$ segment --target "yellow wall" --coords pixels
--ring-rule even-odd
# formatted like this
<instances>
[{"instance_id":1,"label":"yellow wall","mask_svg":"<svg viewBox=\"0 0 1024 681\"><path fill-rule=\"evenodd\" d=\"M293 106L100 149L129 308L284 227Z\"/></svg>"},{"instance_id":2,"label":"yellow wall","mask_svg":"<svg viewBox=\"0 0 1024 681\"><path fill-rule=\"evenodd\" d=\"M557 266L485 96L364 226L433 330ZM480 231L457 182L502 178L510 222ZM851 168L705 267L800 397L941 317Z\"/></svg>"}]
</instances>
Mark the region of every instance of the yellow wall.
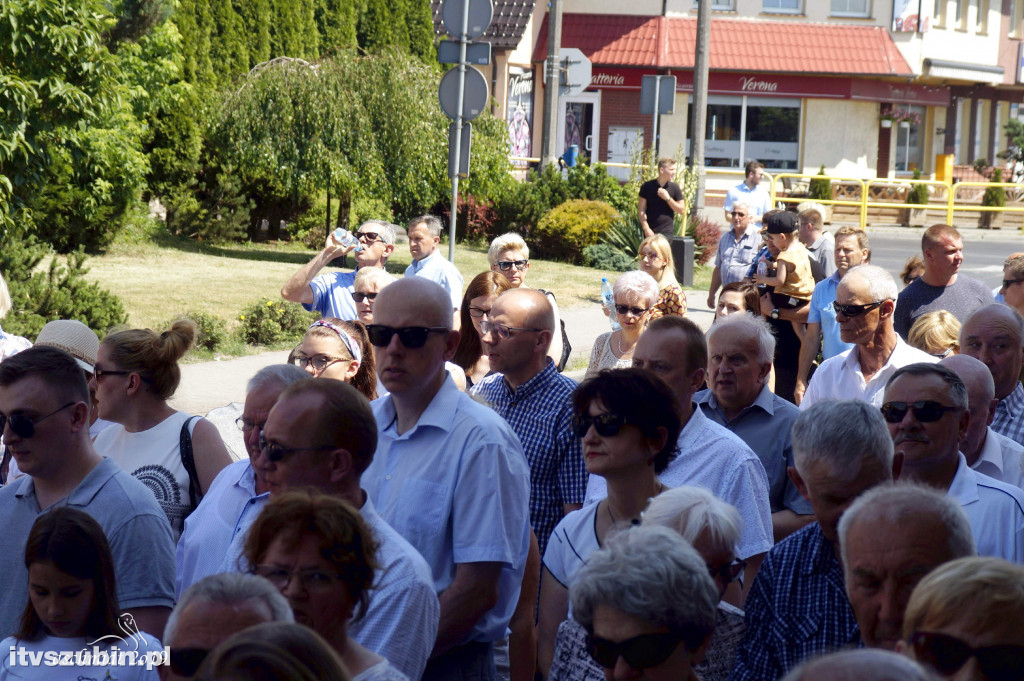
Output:
<instances>
[{"instance_id":1,"label":"yellow wall","mask_svg":"<svg viewBox=\"0 0 1024 681\"><path fill-rule=\"evenodd\" d=\"M804 103L803 122L804 133L801 148L803 160L803 172L815 174L824 163L826 174L851 177L874 177L877 161L878 127L878 103L842 100L805 99Z\"/></svg>"}]
</instances>

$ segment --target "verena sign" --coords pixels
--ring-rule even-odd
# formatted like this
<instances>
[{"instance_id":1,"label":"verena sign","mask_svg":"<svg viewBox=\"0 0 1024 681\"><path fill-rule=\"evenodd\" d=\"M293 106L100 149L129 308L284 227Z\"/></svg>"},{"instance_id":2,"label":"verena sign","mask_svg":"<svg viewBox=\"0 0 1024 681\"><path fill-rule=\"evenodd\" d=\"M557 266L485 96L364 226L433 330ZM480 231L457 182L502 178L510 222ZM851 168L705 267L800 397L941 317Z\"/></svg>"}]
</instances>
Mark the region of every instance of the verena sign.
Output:
<instances>
[{"instance_id":1,"label":"verena sign","mask_svg":"<svg viewBox=\"0 0 1024 681\"><path fill-rule=\"evenodd\" d=\"M771 81L761 80L754 76L749 77L740 77L740 89L744 92L751 92L774 93L778 91L778 81Z\"/></svg>"}]
</instances>

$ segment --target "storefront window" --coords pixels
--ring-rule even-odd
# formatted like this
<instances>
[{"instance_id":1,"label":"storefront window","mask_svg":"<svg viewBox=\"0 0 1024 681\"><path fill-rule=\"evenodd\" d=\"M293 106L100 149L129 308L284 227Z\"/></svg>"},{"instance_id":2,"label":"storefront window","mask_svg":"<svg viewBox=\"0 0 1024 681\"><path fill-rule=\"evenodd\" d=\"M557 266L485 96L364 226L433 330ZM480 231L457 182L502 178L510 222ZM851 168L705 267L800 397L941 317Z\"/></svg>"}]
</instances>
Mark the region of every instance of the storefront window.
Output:
<instances>
[{"instance_id":1,"label":"storefront window","mask_svg":"<svg viewBox=\"0 0 1024 681\"><path fill-rule=\"evenodd\" d=\"M799 150L799 121L800 103L797 99L745 97L711 96L708 103L705 142L705 166L741 169L747 160L756 159L770 169L796 169ZM692 101L687 115L692 117Z\"/></svg>"},{"instance_id":2,"label":"storefront window","mask_svg":"<svg viewBox=\"0 0 1024 681\"><path fill-rule=\"evenodd\" d=\"M924 134L926 122L926 109L922 106L901 106L906 111L917 113L920 121L920 125L913 125L902 123L897 125L895 164L895 171L900 172L911 172L915 169L924 169Z\"/></svg>"}]
</instances>

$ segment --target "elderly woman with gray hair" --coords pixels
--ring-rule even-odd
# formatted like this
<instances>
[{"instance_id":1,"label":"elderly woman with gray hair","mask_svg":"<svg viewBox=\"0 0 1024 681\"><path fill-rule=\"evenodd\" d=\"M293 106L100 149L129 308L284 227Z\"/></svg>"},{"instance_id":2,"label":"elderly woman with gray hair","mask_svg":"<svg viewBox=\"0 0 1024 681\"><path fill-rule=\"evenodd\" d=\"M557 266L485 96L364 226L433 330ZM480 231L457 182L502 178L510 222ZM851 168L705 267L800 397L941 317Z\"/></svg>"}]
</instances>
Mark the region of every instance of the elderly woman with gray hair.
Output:
<instances>
[{"instance_id":1,"label":"elderly woman with gray hair","mask_svg":"<svg viewBox=\"0 0 1024 681\"><path fill-rule=\"evenodd\" d=\"M703 560L706 570L714 581L719 595L714 632L703 659L693 667L703 681L726 681L731 673L735 648L742 636L744 628L742 611L720 600L729 584L741 574L744 566L743 561L736 561L734 552L742 533L742 519L736 509L702 488L686 486L666 491L654 498L643 514L642 527L661 526L675 531L694 547ZM586 632L578 622L570 619L562 623L559 629L549 681L600 681L605 678L604 669L587 653Z\"/></svg>"},{"instance_id":2,"label":"elderly woman with gray hair","mask_svg":"<svg viewBox=\"0 0 1024 681\"><path fill-rule=\"evenodd\" d=\"M664 527L641 526L609 538L606 547L595 553L580 571L571 592L574 615L587 632L587 650L604 670L606 679L644 678L653 681L700 681L694 665L701 659L714 631L717 590L700 555L674 531Z\"/></svg>"},{"instance_id":3,"label":"elderly woman with gray hair","mask_svg":"<svg viewBox=\"0 0 1024 681\"><path fill-rule=\"evenodd\" d=\"M658 284L653 277L643 271L630 271L617 278L613 286L614 309L611 313L620 325L620 329L600 335L595 340L585 378L590 378L605 368L624 368L632 366L633 351L640 336L646 327L659 296Z\"/></svg>"}]
</instances>

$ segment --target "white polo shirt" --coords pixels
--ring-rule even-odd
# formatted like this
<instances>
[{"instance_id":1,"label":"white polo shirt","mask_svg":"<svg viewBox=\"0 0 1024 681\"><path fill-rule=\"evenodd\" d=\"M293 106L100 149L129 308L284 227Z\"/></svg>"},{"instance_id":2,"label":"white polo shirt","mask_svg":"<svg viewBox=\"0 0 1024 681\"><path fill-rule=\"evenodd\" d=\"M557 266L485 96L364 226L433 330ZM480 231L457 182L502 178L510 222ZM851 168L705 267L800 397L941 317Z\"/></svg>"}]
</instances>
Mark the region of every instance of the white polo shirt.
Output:
<instances>
[{"instance_id":1,"label":"white polo shirt","mask_svg":"<svg viewBox=\"0 0 1024 681\"><path fill-rule=\"evenodd\" d=\"M968 467L965 458L961 452L957 470L947 495L960 503L969 520L978 555L998 557L1019 564L1024 564L1024 491L1018 488L975 471Z\"/></svg>"},{"instance_id":2,"label":"white polo shirt","mask_svg":"<svg viewBox=\"0 0 1024 681\"><path fill-rule=\"evenodd\" d=\"M1024 447L988 427L987 434L978 459L971 467L975 471L1020 488L1024 488Z\"/></svg>"},{"instance_id":3,"label":"white polo shirt","mask_svg":"<svg viewBox=\"0 0 1024 681\"><path fill-rule=\"evenodd\" d=\"M919 362L936 363L938 358L912 347L897 336L896 345L886 364L866 382L861 370L859 360L859 345L824 361L811 378L800 407L804 411L817 402L827 400L860 399L880 408L884 398L884 389L891 375L904 366Z\"/></svg>"}]
</instances>

